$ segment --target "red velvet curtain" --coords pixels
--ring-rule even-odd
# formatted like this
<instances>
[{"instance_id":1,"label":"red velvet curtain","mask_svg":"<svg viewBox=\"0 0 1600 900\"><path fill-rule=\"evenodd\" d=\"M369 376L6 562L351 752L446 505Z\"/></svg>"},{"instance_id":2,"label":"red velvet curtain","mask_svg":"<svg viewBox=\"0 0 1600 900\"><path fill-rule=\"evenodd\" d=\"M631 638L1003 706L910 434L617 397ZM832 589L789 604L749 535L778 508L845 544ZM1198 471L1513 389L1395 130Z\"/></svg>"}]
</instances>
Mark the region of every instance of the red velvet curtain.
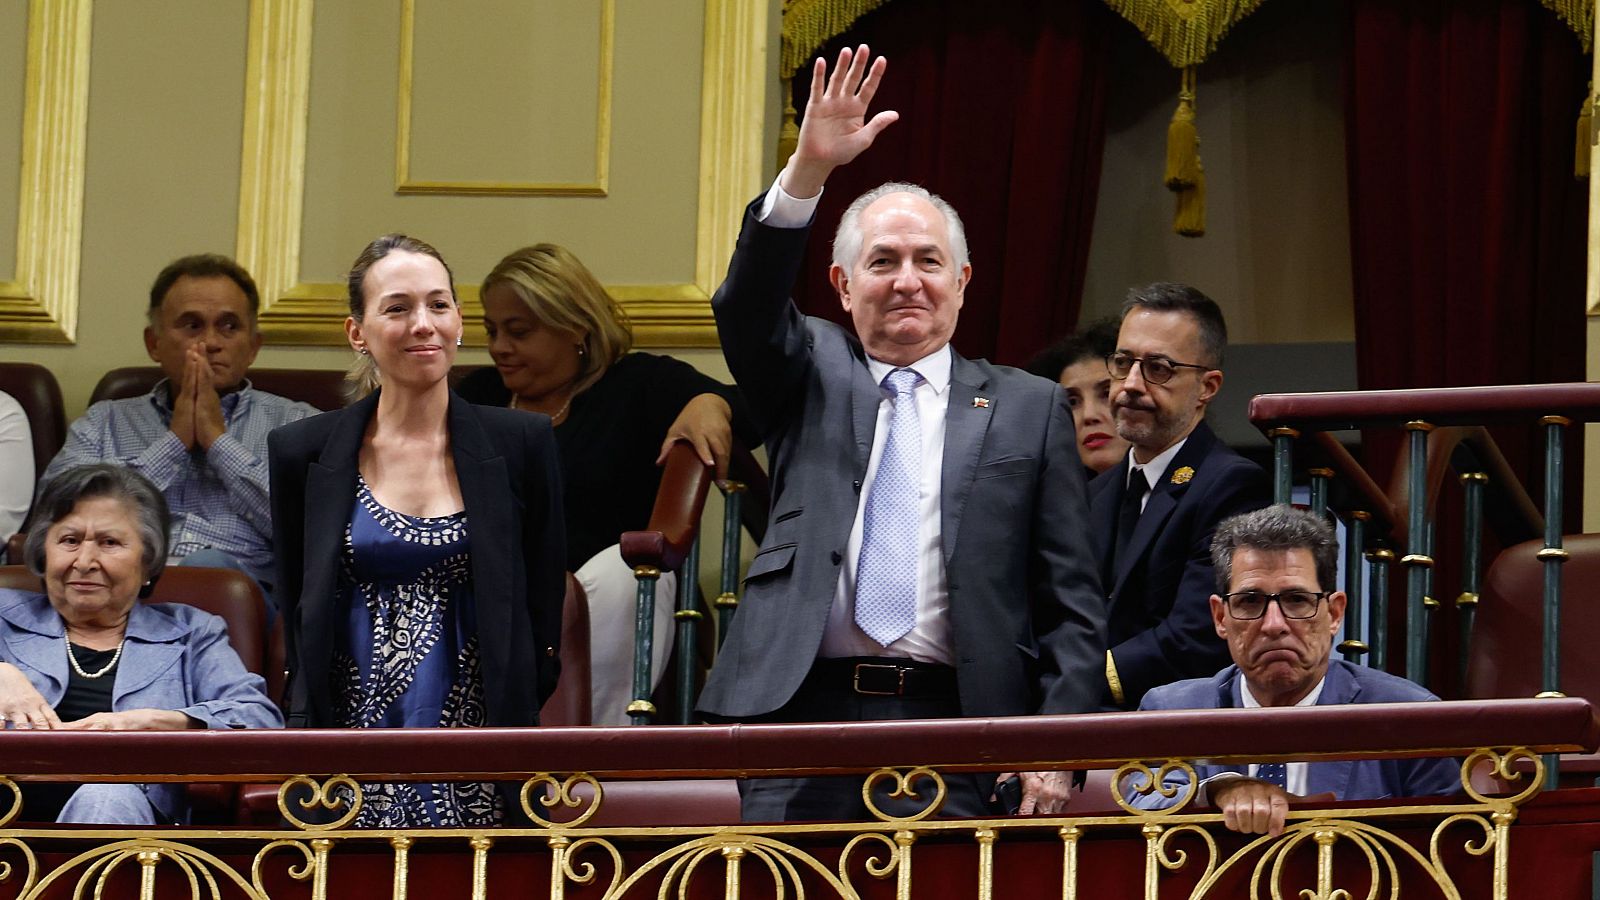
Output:
<instances>
[{"instance_id":1,"label":"red velvet curtain","mask_svg":"<svg viewBox=\"0 0 1600 900\"><path fill-rule=\"evenodd\" d=\"M832 175L820 205L795 301L808 313L847 323L827 276L833 230L845 206L859 193L890 179L919 183L953 203L965 223L974 271L953 343L962 354L1016 365L1077 324L1100 176L1111 30L1117 23L1101 0L1010 0L979 4L968 0L897 0L868 15L821 52L832 60L840 47L866 43L889 60L889 70L872 110L895 109L902 114L867 153ZM795 107L803 111L810 80L797 77Z\"/></svg>"},{"instance_id":2,"label":"red velvet curtain","mask_svg":"<svg viewBox=\"0 0 1600 900\"><path fill-rule=\"evenodd\" d=\"M1583 305L1587 184L1572 177L1574 130L1589 67L1574 35L1535 0L1353 0L1348 56L1347 145L1359 387L1366 389L1583 381L1586 323ZM1445 617L1435 636L1453 634L1451 601L1459 589L1459 491L1447 485L1440 511L1434 596L1444 601ZM1495 436L1537 503L1542 503L1543 445L1534 427L1497 429ZM1568 436L1567 531L1579 531L1581 434L1574 428ZM1385 472L1399 446L1397 434L1368 434L1368 467ZM1448 640L1435 657L1436 680L1456 651Z\"/></svg>"}]
</instances>

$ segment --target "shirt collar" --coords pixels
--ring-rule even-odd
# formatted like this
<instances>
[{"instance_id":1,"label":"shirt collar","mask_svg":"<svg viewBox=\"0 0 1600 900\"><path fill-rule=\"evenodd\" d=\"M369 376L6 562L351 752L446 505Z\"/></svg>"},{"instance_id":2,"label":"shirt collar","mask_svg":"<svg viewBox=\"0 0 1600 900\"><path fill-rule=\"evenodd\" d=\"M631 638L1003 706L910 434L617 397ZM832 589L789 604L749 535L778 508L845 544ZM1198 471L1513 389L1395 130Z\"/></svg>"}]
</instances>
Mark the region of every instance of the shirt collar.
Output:
<instances>
[{"instance_id":1,"label":"shirt collar","mask_svg":"<svg viewBox=\"0 0 1600 900\"><path fill-rule=\"evenodd\" d=\"M242 404L247 405L253 388L247 377L242 381L239 388L221 396L220 401L225 421L229 421ZM165 416L170 416L173 410L170 398L170 379L162 378L152 388L147 396L156 409Z\"/></svg>"},{"instance_id":2,"label":"shirt collar","mask_svg":"<svg viewBox=\"0 0 1600 900\"><path fill-rule=\"evenodd\" d=\"M1241 696L1243 708L1261 708L1262 706L1253 694L1249 684L1241 672L1240 676ZM1316 705L1326 683L1326 672L1324 676L1308 694L1294 705L1298 707L1307 707Z\"/></svg>"},{"instance_id":3,"label":"shirt collar","mask_svg":"<svg viewBox=\"0 0 1600 900\"><path fill-rule=\"evenodd\" d=\"M914 370L934 391L936 395L942 395L949 385L951 377L952 359L950 347L948 343L926 356L906 366L895 366L868 356L867 363L874 382L881 385L885 376L890 372L898 368Z\"/></svg>"},{"instance_id":4,"label":"shirt collar","mask_svg":"<svg viewBox=\"0 0 1600 900\"><path fill-rule=\"evenodd\" d=\"M1155 457L1149 462L1142 465L1141 474L1146 478L1152 492L1156 486L1160 478L1187 441L1186 436ZM1141 465L1136 462L1133 456L1133 449L1130 447L1128 459L1131 473L1133 467Z\"/></svg>"}]
</instances>

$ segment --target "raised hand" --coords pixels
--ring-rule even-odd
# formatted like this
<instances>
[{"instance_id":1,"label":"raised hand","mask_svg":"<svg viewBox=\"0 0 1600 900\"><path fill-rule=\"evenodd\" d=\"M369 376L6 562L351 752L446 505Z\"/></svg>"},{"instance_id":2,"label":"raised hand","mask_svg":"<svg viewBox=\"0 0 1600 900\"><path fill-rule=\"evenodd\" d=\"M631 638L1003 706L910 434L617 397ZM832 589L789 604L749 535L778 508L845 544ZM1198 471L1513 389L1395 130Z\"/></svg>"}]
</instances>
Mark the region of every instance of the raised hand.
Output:
<instances>
[{"instance_id":1,"label":"raised hand","mask_svg":"<svg viewBox=\"0 0 1600 900\"><path fill-rule=\"evenodd\" d=\"M195 445L195 422L196 414L195 391L197 375L193 347L187 353L182 381L176 385L168 384L171 394L173 413L168 427L187 449L192 450Z\"/></svg>"},{"instance_id":2,"label":"raised hand","mask_svg":"<svg viewBox=\"0 0 1600 900\"><path fill-rule=\"evenodd\" d=\"M887 64L885 57L871 58L869 47L863 43L854 53L848 47L841 50L832 74L828 76L826 60L818 57L813 66L811 88L799 134L797 148L780 178L783 189L792 196L803 199L817 196L832 169L850 162L871 145L883 130L899 118L896 111L881 111L867 121L866 112L879 86Z\"/></svg>"}]
</instances>

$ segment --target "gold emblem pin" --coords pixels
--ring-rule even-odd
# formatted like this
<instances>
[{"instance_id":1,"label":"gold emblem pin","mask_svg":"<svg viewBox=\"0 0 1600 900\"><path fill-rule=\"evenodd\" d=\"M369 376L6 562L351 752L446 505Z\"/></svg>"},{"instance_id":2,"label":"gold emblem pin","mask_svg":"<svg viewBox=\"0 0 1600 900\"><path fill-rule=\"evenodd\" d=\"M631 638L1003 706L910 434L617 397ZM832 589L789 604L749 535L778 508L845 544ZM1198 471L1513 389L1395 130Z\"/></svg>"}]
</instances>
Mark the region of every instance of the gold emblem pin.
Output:
<instances>
[{"instance_id":1,"label":"gold emblem pin","mask_svg":"<svg viewBox=\"0 0 1600 900\"><path fill-rule=\"evenodd\" d=\"M1172 484L1181 485L1187 483L1194 477L1194 468L1187 466L1176 469L1170 479Z\"/></svg>"}]
</instances>

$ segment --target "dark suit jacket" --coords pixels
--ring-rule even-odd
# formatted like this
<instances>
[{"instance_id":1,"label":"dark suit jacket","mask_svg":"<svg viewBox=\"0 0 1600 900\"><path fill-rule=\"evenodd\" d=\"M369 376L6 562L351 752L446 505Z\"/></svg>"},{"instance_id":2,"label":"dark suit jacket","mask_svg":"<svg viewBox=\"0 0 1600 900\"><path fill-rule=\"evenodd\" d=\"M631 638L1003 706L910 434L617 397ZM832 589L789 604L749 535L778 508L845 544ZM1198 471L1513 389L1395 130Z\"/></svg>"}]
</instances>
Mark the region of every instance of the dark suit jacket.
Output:
<instances>
[{"instance_id":1,"label":"dark suit jacket","mask_svg":"<svg viewBox=\"0 0 1600 900\"><path fill-rule=\"evenodd\" d=\"M559 466L551 421L542 415L472 405L451 392L448 416L451 450L467 514L472 548L471 561L488 725L499 726L537 725L539 708L556 684L561 616L565 592L564 541ZM290 673L288 722L291 726L334 727L329 671L333 651L340 556L357 489L358 453L379 396L375 393L343 410L322 414L275 430L268 438L275 545L279 575L275 595L284 616Z\"/></svg>"},{"instance_id":2,"label":"dark suit jacket","mask_svg":"<svg viewBox=\"0 0 1600 900\"><path fill-rule=\"evenodd\" d=\"M1461 792L1460 761L1453 758L1315 761L1307 769L1307 795L1331 792L1337 800L1371 800L1395 797L1419 797L1455 794ZM1316 705L1433 701L1439 698L1410 681L1370 668L1332 659ZM1179 709L1242 708L1241 679L1238 667L1231 665L1212 677L1188 680L1155 688L1146 695L1140 709L1158 710ZM1179 789L1170 800L1155 792L1140 797L1129 791L1128 800L1139 808L1158 809L1170 804L1184 793ZM1247 766L1195 764L1196 774L1202 781L1227 771L1247 775ZM1163 780L1169 787L1186 788L1187 777L1180 770Z\"/></svg>"},{"instance_id":3,"label":"dark suit jacket","mask_svg":"<svg viewBox=\"0 0 1600 900\"><path fill-rule=\"evenodd\" d=\"M1183 679L1209 675L1230 662L1227 646L1215 633L1208 600L1216 589L1209 548L1216 524L1231 515L1264 507L1271 500L1270 483L1262 469L1222 444L1203 421L1197 425L1153 489L1123 557L1109 580L1108 640L1124 696L1122 705L1132 709L1149 688ZM1110 558L1117 518L1128 479L1128 460L1098 476L1089 486L1091 527L1097 561L1102 565ZM1187 467L1188 479L1177 473Z\"/></svg>"},{"instance_id":4,"label":"dark suit jacket","mask_svg":"<svg viewBox=\"0 0 1600 900\"><path fill-rule=\"evenodd\" d=\"M1024 372L953 356L942 475L941 526L961 707L966 716L1086 711L1099 701L1104 648L1104 608L1085 535L1084 483L1065 394L1059 386ZM768 445L773 475L772 517L764 543L747 572L746 593L699 703L702 711L724 717L754 717L777 709L791 698L817 657L866 474L882 391L869 374L863 347L838 325L802 316L786 297L800 263L808 229L775 229L756 222L751 207L725 282L712 300L725 356Z\"/></svg>"}]
</instances>

